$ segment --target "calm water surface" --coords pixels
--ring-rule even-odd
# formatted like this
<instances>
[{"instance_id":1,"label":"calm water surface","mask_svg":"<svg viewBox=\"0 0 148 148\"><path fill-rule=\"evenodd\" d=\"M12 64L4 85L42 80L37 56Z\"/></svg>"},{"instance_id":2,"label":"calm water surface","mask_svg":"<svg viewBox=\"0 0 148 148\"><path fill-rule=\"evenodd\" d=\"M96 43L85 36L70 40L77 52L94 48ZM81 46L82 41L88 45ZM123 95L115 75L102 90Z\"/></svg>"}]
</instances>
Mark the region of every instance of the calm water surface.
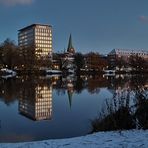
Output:
<instances>
[{"instance_id":1,"label":"calm water surface","mask_svg":"<svg viewBox=\"0 0 148 148\"><path fill-rule=\"evenodd\" d=\"M105 76L99 75L101 76L85 76L77 77L73 76L63 77L20 77L8 79L0 79L0 142L7 142L28 141L48 139L63 138L79 136L89 134L92 130L91 121L94 120L105 106L106 100L111 100L116 93L125 89L134 90L137 85L140 88L144 87L147 88L148 86L148 81L147 77L143 76L126 76L120 75L112 77Z\"/></svg>"}]
</instances>

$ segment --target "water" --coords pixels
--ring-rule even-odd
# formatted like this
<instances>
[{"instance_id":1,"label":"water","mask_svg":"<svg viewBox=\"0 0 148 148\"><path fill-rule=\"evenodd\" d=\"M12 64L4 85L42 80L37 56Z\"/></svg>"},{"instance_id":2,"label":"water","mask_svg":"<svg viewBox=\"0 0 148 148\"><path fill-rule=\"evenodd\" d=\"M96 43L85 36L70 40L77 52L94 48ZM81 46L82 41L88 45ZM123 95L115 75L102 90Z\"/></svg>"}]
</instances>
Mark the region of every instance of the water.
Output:
<instances>
[{"instance_id":1,"label":"water","mask_svg":"<svg viewBox=\"0 0 148 148\"><path fill-rule=\"evenodd\" d=\"M120 75L114 77L110 77L101 75L99 76L85 76L75 77L77 76L60 77L54 76L56 77L21 77L5 79L0 78L0 142L8 142L29 141L51 139L74 137L89 134L92 130L91 121L98 117L100 112L106 107L106 100L111 100L117 91L121 91L125 89L134 90L138 85L138 88L148 88L148 78L145 76L126 76Z\"/></svg>"}]
</instances>

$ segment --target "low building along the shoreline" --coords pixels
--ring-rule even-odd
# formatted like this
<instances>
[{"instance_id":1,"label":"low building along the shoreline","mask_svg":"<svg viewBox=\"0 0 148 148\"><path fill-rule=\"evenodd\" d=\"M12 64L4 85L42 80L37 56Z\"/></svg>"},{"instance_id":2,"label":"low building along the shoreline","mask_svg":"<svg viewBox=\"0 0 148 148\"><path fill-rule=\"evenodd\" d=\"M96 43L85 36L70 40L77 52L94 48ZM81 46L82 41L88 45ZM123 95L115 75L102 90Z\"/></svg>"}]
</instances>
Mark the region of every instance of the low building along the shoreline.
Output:
<instances>
[{"instance_id":1,"label":"low building along the shoreline","mask_svg":"<svg viewBox=\"0 0 148 148\"><path fill-rule=\"evenodd\" d=\"M144 50L140 50L124 49L113 49L108 55L108 60L109 66L111 69L115 69L119 66L116 66L120 64L121 66L122 64L128 66L128 65L126 64L130 62L130 58L133 57L137 57L141 58L146 61L148 61L148 51Z\"/></svg>"}]
</instances>

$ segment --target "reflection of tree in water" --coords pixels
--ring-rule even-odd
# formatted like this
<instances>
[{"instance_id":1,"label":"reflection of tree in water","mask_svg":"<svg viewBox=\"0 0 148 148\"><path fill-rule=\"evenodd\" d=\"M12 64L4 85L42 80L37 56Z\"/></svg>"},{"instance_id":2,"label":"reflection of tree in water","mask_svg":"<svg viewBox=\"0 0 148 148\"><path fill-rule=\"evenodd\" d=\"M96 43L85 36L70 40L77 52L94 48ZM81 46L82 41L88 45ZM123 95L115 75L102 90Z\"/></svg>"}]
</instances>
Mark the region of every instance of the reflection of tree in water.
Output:
<instances>
[{"instance_id":1,"label":"reflection of tree in water","mask_svg":"<svg viewBox=\"0 0 148 148\"><path fill-rule=\"evenodd\" d=\"M75 88L76 93L80 94L84 89L85 87L85 83L83 79L79 76L78 76L76 80L74 86L74 90Z\"/></svg>"},{"instance_id":2,"label":"reflection of tree in water","mask_svg":"<svg viewBox=\"0 0 148 148\"><path fill-rule=\"evenodd\" d=\"M62 96L66 94L65 81L62 80L62 77L57 78L59 79L53 81L53 89L55 89L56 93L58 96Z\"/></svg>"},{"instance_id":3,"label":"reflection of tree in water","mask_svg":"<svg viewBox=\"0 0 148 148\"><path fill-rule=\"evenodd\" d=\"M100 88L105 87L107 87L109 82L108 82L106 78L105 78L101 75L97 76L99 75L89 76L83 76L77 75L79 76L74 76L70 79L72 79L71 82L73 84L73 88L74 92L78 94L83 93L81 92L85 89L88 90L89 93L94 94L94 93L98 94L100 92ZM56 93L59 95L65 95L67 91L67 87L68 77L61 77L60 79L56 81L56 82L53 86L54 89L56 89Z\"/></svg>"},{"instance_id":4,"label":"reflection of tree in water","mask_svg":"<svg viewBox=\"0 0 148 148\"><path fill-rule=\"evenodd\" d=\"M34 82L36 82L35 79L27 77L23 78L22 79L22 83L20 91L20 99L22 96L24 100L25 99L28 100L29 98L30 102L34 103L32 102L36 101L34 100L35 96L35 89L34 89L37 84Z\"/></svg>"},{"instance_id":5,"label":"reflection of tree in water","mask_svg":"<svg viewBox=\"0 0 148 148\"><path fill-rule=\"evenodd\" d=\"M51 81L44 78L44 79L32 77L20 77L18 78L1 79L0 80L0 99L5 102L5 103L9 105L11 103L12 103L20 97L20 94L26 96L28 96L30 98L34 98L33 88L39 84L37 83L39 83L41 87L45 84L50 87L51 83Z\"/></svg>"},{"instance_id":6,"label":"reflection of tree in water","mask_svg":"<svg viewBox=\"0 0 148 148\"><path fill-rule=\"evenodd\" d=\"M109 81L108 88L110 90L115 90L119 88L120 87L122 89L131 87L130 86L130 77L129 76L125 77L127 76L123 77L119 75L118 77L109 77L108 80Z\"/></svg>"},{"instance_id":7,"label":"reflection of tree in water","mask_svg":"<svg viewBox=\"0 0 148 148\"><path fill-rule=\"evenodd\" d=\"M140 81L138 77L137 76L137 80L133 81L129 81L130 87L123 87L125 88L118 87L118 89L116 84L116 91L114 91L113 97L111 101L112 102L106 101L106 109L102 109L104 110L102 111L99 118L92 121L92 124L93 132L98 131L103 131L118 130L139 128L146 129L148 128L148 95L147 78L144 78L145 81Z\"/></svg>"},{"instance_id":8,"label":"reflection of tree in water","mask_svg":"<svg viewBox=\"0 0 148 148\"><path fill-rule=\"evenodd\" d=\"M79 76L75 77L75 75L72 79L74 80L71 81L73 85L73 90L74 88L75 93L80 94L84 89L88 90L89 93L94 94L94 93L98 94L100 92L100 88L105 87L107 87L109 82L108 82L106 78L105 78L101 75L95 75L97 76L93 75L95 76ZM65 95L65 94L67 90L67 84L68 80L66 76L65 78L59 79L56 84L56 85L52 86L55 88L58 95Z\"/></svg>"},{"instance_id":9,"label":"reflection of tree in water","mask_svg":"<svg viewBox=\"0 0 148 148\"><path fill-rule=\"evenodd\" d=\"M83 90L88 90L89 93L94 94L94 93L98 94L100 92L100 88L103 87L107 87L108 83L108 82L102 75L100 76L95 75L93 76L83 76L77 75L79 76L72 76L62 77L56 81L57 82L53 84L53 87L56 91L57 95L64 96L66 94L67 94L70 107L72 107L72 100L75 98L73 98L75 93L79 94L82 93Z\"/></svg>"},{"instance_id":10,"label":"reflection of tree in water","mask_svg":"<svg viewBox=\"0 0 148 148\"><path fill-rule=\"evenodd\" d=\"M100 76L96 75L98 76L94 76L90 78L89 76L88 81L88 87L87 85L88 92L90 92L92 94L96 93L97 95L100 91L100 88L103 87L107 87L107 83L108 85L106 78L103 78L103 77L99 75Z\"/></svg>"},{"instance_id":11,"label":"reflection of tree in water","mask_svg":"<svg viewBox=\"0 0 148 148\"><path fill-rule=\"evenodd\" d=\"M0 94L0 99L6 103L8 105L16 100L17 100L17 97L18 99L21 83L21 81L17 79L9 78L11 79L0 79L0 91L1 89Z\"/></svg>"},{"instance_id":12,"label":"reflection of tree in water","mask_svg":"<svg viewBox=\"0 0 148 148\"><path fill-rule=\"evenodd\" d=\"M52 108L52 81L53 80L44 78L32 76L22 76L22 77L6 79L0 79L0 90L1 88L0 95L0 99L8 105L12 103L17 100L19 101L19 111L29 117L33 118L34 120L38 120L47 119L51 118Z\"/></svg>"}]
</instances>

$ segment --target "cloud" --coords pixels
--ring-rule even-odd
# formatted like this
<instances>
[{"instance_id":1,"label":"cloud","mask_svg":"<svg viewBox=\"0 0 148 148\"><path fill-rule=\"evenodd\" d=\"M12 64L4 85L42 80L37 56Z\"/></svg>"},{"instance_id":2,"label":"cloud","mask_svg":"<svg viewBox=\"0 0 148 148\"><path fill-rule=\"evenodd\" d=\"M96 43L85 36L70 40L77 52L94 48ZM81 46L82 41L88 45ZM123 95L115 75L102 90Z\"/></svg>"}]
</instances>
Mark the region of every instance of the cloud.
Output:
<instances>
[{"instance_id":1,"label":"cloud","mask_svg":"<svg viewBox=\"0 0 148 148\"><path fill-rule=\"evenodd\" d=\"M139 20L144 23L148 23L148 16L142 16L144 15L140 16L139 15Z\"/></svg>"},{"instance_id":2,"label":"cloud","mask_svg":"<svg viewBox=\"0 0 148 148\"><path fill-rule=\"evenodd\" d=\"M22 5L27 5L32 4L34 0L0 0L0 3L5 5L8 6Z\"/></svg>"}]
</instances>

